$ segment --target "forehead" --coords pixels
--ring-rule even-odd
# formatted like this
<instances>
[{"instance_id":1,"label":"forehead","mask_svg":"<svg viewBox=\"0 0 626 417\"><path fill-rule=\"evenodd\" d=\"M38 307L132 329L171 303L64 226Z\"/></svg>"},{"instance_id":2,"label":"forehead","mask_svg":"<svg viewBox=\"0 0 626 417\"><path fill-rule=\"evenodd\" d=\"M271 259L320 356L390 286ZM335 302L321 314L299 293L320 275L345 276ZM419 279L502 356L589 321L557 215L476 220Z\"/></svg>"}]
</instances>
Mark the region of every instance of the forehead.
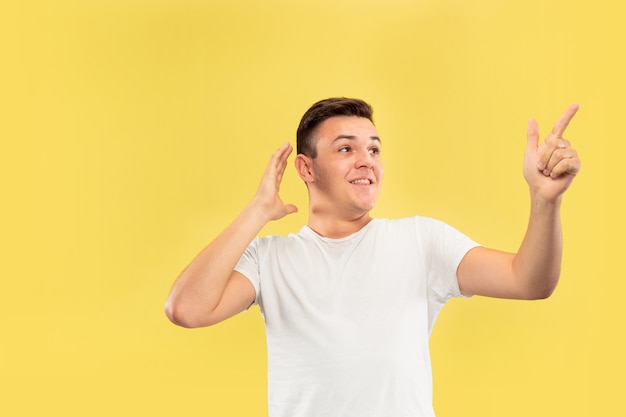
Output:
<instances>
[{"instance_id":1,"label":"forehead","mask_svg":"<svg viewBox=\"0 0 626 417\"><path fill-rule=\"evenodd\" d=\"M350 136L356 138L378 138L378 134L374 125L369 119L355 116L334 116L322 122L316 130L315 135L319 141L333 141L337 138L343 136Z\"/></svg>"}]
</instances>

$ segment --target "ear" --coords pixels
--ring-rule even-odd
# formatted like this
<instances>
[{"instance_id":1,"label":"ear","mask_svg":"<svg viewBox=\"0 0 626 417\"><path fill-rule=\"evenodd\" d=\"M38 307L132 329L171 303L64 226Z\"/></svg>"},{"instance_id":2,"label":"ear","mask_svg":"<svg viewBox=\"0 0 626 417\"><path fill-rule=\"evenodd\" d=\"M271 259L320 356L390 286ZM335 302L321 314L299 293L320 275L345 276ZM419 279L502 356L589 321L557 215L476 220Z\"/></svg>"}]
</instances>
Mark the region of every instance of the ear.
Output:
<instances>
[{"instance_id":1,"label":"ear","mask_svg":"<svg viewBox=\"0 0 626 417\"><path fill-rule=\"evenodd\" d=\"M295 159L294 164L295 162L295 167L301 179L306 183L310 183L314 182L314 176L312 170L312 160L307 156L303 154L298 154Z\"/></svg>"}]
</instances>

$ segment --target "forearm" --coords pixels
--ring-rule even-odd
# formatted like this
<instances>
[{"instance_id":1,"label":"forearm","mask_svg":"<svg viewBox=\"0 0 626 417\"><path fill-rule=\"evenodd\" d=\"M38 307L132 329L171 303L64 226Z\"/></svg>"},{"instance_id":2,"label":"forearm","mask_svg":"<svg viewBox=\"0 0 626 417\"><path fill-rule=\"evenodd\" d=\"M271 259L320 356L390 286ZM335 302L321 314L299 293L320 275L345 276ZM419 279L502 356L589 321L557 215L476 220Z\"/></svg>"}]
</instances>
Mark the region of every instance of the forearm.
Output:
<instances>
[{"instance_id":1,"label":"forearm","mask_svg":"<svg viewBox=\"0 0 626 417\"><path fill-rule=\"evenodd\" d=\"M554 290L559 280L562 256L562 235L560 215L561 196L554 201L546 201L536 197L531 199L531 212L527 231L519 250L513 259L512 270L514 278L519 285L525 298L547 298Z\"/></svg>"},{"instance_id":2,"label":"forearm","mask_svg":"<svg viewBox=\"0 0 626 417\"><path fill-rule=\"evenodd\" d=\"M547 298L554 290L559 280L562 256L562 241L560 209L563 194L568 188L580 169L580 161L576 152L562 135L578 108L578 104L570 106L557 122L548 137L539 146L539 129L536 121L532 119L528 122L527 143L524 161L524 176L529 186L531 197L531 211L527 231L518 252L514 254L480 247L469 251L458 266L457 277L461 291L465 294L472 294L503 298L528 299Z\"/></svg>"},{"instance_id":3,"label":"forearm","mask_svg":"<svg viewBox=\"0 0 626 417\"><path fill-rule=\"evenodd\" d=\"M247 247L267 222L263 210L260 206L251 203L247 205L237 218L212 242L198 254L177 279L172 288L166 304L166 313L171 320L177 323L201 317L208 317L219 303L235 266Z\"/></svg>"}]
</instances>

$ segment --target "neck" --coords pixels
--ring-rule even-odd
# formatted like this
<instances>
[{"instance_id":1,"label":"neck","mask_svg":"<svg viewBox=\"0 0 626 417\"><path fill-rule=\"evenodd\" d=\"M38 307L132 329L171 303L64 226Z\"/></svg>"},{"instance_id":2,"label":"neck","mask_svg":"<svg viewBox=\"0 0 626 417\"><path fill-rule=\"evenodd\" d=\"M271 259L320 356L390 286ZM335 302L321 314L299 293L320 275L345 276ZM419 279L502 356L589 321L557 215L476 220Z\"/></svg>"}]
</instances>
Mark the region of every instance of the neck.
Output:
<instances>
[{"instance_id":1,"label":"neck","mask_svg":"<svg viewBox=\"0 0 626 417\"><path fill-rule=\"evenodd\" d=\"M334 239L343 238L359 231L372 220L372 217L366 212L356 216L347 216L343 217L317 211L311 209L309 213L309 220L307 224L314 231L321 236Z\"/></svg>"}]
</instances>

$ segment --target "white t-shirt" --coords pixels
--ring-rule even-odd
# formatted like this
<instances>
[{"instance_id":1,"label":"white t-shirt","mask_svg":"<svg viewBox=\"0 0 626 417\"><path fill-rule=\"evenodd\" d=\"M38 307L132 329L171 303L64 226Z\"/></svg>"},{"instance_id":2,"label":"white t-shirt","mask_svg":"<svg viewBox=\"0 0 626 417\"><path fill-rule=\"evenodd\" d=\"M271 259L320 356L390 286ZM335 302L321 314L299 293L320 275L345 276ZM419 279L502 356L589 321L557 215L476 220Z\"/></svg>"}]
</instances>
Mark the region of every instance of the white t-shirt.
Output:
<instances>
[{"instance_id":1,"label":"white t-shirt","mask_svg":"<svg viewBox=\"0 0 626 417\"><path fill-rule=\"evenodd\" d=\"M437 315L449 297L461 296L456 277L456 270L463 256L477 244L453 228L439 221L422 216L396 220L374 219L357 233L341 239L323 238L306 225L296 234L258 238L251 243L235 268L249 279L254 286L266 326L268 353L268 399L269 417L433 417L431 368L428 340Z\"/></svg>"}]
</instances>

